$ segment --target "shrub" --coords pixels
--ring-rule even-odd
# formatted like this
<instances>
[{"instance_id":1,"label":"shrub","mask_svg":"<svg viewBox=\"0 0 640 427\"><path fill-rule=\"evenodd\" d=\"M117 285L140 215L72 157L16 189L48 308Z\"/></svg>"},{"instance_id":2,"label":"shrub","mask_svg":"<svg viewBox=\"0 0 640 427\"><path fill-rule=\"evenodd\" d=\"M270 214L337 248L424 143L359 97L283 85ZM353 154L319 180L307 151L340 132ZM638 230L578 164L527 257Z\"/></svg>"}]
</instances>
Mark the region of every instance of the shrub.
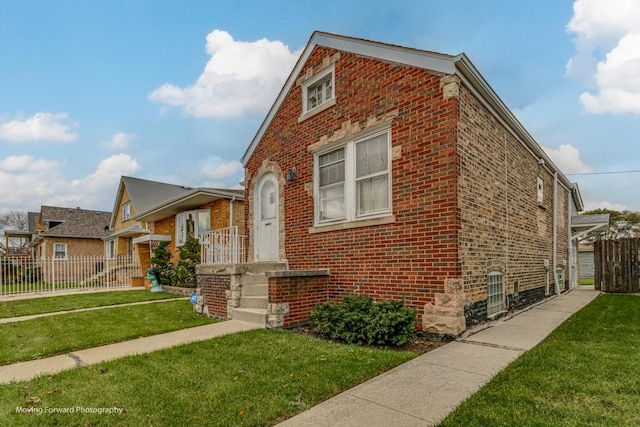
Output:
<instances>
[{"instance_id":1,"label":"shrub","mask_svg":"<svg viewBox=\"0 0 640 427\"><path fill-rule=\"evenodd\" d=\"M153 251L153 255L151 259L151 264L157 264L157 269L160 274L159 280L161 285L172 285L171 276L169 272L173 268L171 262L171 253L168 249L169 241L161 241L158 245Z\"/></svg>"},{"instance_id":2,"label":"shrub","mask_svg":"<svg viewBox=\"0 0 640 427\"><path fill-rule=\"evenodd\" d=\"M311 321L315 331L324 338L344 341L348 343L359 344L388 345L400 346L411 340L415 335L415 325L417 321L416 309L404 306L404 301L388 301L374 302L373 298L367 295L352 295L343 297L343 303L325 303L316 307L311 315Z\"/></svg>"},{"instance_id":3,"label":"shrub","mask_svg":"<svg viewBox=\"0 0 640 427\"><path fill-rule=\"evenodd\" d=\"M200 244L197 238L192 237L188 237L180 251L178 263L176 267L176 277L179 286L188 287L196 287L197 285L196 267L200 262Z\"/></svg>"}]
</instances>

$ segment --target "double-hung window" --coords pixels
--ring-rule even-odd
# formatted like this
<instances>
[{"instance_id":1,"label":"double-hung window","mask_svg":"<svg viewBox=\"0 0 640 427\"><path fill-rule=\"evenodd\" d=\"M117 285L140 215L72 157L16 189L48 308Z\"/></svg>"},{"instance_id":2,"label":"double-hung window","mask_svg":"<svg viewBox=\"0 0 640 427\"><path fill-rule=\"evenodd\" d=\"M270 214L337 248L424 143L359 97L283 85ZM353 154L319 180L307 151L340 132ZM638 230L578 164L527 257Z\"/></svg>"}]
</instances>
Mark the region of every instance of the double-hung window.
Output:
<instances>
[{"instance_id":1,"label":"double-hung window","mask_svg":"<svg viewBox=\"0 0 640 427\"><path fill-rule=\"evenodd\" d=\"M125 202L122 206L122 211L121 220L123 221L127 220L131 218L131 202Z\"/></svg>"},{"instance_id":2,"label":"double-hung window","mask_svg":"<svg viewBox=\"0 0 640 427\"><path fill-rule=\"evenodd\" d=\"M53 247L54 253L54 259L66 259L67 257L67 244L63 243L54 243Z\"/></svg>"},{"instance_id":3,"label":"double-hung window","mask_svg":"<svg viewBox=\"0 0 640 427\"><path fill-rule=\"evenodd\" d=\"M316 176L315 185L316 191L315 216L317 225L346 221L350 221L391 214L390 143L390 131L385 131L348 141L333 149L316 154Z\"/></svg>"}]
</instances>

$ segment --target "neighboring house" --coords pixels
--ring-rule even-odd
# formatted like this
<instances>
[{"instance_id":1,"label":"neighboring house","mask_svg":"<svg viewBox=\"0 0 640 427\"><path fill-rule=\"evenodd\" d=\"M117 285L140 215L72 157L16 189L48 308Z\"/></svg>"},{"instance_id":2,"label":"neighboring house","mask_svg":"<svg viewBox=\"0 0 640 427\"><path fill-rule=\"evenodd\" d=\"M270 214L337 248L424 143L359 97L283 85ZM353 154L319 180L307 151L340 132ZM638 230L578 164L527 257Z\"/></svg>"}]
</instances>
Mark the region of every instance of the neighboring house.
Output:
<instances>
[{"instance_id":1,"label":"neighboring house","mask_svg":"<svg viewBox=\"0 0 640 427\"><path fill-rule=\"evenodd\" d=\"M401 299L418 310L421 328L429 332L459 334L468 326L575 286L576 244L571 226L572 217L583 209L579 189L565 177L484 79L465 54L453 56L330 34L315 32L244 155L248 257L256 266L275 260L284 271L267 271L263 305L255 321L272 326L285 326L306 321L314 305L352 293L365 293L377 299ZM230 278L224 278L218 268L199 268L204 305L197 308L209 314L237 318L245 311L255 313L254 302L243 289L242 269L227 269Z\"/></svg>"},{"instance_id":2,"label":"neighboring house","mask_svg":"<svg viewBox=\"0 0 640 427\"><path fill-rule=\"evenodd\" d=\"M27 257L29 258L33 256L33 249L30 244L32 240L33 236L36 232L36 226L39 225L39 212L27 212L27 230L3 230L4 238L4 247L6 250L5 256L10 258L23 257ZM45 227L39 227L38 230L43 230Z\"/></svg>"},{"instance_id":3,"label":"neighboring house","mask_svg":"<svg viewBox=\"0 0 640 427\"><path fill-rule=\"evenodd\" d=\"M207 188L193 188L123 176L120 182L111 217L109 236L105 238L107 257L115 257L124 254L137 256L143 272L149 267L153 249L162 241L170 242L168 246L175 262L178 258L180 249L187 237L192 236L199 239L205 238L211 230L235 226L239 228L238 233L244 233L244 192L240 190L231 190Z\"/></svg>"},{"instance_id":4,"label":"neighboring house","mask_svg":"<svg viewBox=\"0 0 640 427\"><path fill-rule=\"evenodd\" d=\"M66 259L72 256L102 256L104 252L103 238L108 234L108 226L111 214L110 212L87 210L76 208L71 208L47 206L41 206L40 213L34 219L34 233L30 245L33 249L33 253L36 258Z\"/></svg>"}]
</instances>

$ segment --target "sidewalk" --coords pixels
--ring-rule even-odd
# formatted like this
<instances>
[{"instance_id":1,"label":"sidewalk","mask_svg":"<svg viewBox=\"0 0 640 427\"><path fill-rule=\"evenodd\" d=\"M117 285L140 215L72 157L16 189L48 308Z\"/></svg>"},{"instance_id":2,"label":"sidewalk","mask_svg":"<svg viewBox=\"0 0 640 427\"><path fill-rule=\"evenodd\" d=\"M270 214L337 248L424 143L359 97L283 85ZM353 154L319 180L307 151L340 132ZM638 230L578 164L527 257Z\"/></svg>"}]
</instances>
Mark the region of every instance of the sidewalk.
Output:
<instances>
[{"instance_id":1,"label":"sidewalk","mask_svg":"<svg viewBox=\"0 0 640 427\"><path fill-rule=\"evenodd\" d=\"M189 343L211 339L219 336L252 329L257 329L258 327L238 321L229 320L224 322L215 323L132 340L73 352L62 355L30 361L16 363L11 365L0 366L0 385L15 381L29 380L39 376L53 374L79 366L90 365L123 357L146 353Z\"/></svg>"},{"instance_id":2,"label":"sidewalk","mask_svg":"<svg viewBox=\"0 0 640 427\"><path fill-rule=\"evenodd\" d=\"M322 427L391 426L416 427L435 426L469 396L477 391L495 375L525 352L538 344L563 322L594 299L600 293L591 288L579 287L564 295L554 298L520 313L491 323L485 328L427 353L372 379L281 423L277 427Z\"/></svg>"}]
</instances>

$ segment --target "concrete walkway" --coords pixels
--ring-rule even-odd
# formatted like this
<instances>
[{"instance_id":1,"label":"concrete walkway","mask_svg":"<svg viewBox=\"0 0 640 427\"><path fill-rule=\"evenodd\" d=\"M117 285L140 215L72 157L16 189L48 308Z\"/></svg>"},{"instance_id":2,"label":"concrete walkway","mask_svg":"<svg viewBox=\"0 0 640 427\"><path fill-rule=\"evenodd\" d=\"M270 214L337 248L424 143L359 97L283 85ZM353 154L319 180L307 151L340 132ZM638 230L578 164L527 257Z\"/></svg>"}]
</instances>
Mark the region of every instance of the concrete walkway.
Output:
<instances>
[{"instance_id":1,"label":"concrete walkway","mask_svg":"<svg viewBox=\"0 0 640 427\"><path fill-rule=\"evenodd\" d=\"M552 299L510 317L493 322L483 328L416 358L400 366L336 396L278 425L280 427L330 427L385 426L422 427L436 425L469 396L477 391L495 375L528 350L534 347L563 322L594 299L600 293L591 288L580 287L564 295Z\"/></svg>"},{"instance_id":2,"label":"concrete walkway","mask_svg":"<svg viewBox=\"0 0 640 427\"><path fill-rule=\"evenodd\" d=\"M15 381L29 380L39 376L53 374L79 366L95 364L128 356L147 353L189 343L211 339L219 336L258 328L257 326L230 320L176 331L88 349L76 351L62 355L30 361L22 362L10 365L0 366L0 385Z\"/></svg>"}]
</instances>

